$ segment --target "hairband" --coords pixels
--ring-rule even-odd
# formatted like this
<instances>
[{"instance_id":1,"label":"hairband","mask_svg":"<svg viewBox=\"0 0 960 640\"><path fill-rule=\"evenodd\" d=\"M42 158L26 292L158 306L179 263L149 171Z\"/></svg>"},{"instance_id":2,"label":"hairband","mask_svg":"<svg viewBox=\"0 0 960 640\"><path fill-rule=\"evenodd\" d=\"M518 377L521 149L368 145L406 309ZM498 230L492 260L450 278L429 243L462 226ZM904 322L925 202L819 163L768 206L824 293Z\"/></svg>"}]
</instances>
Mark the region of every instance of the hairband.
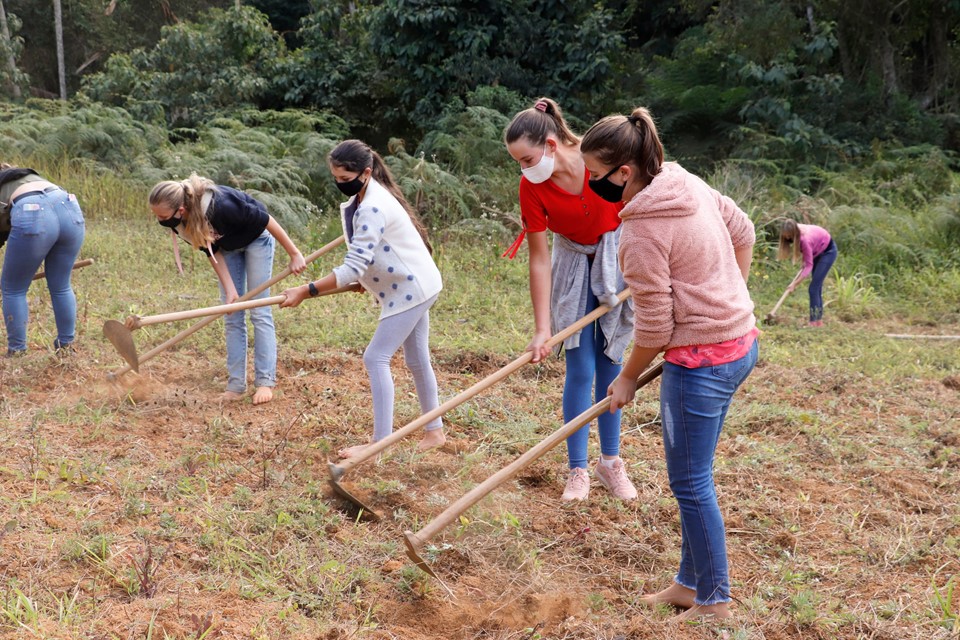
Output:
<instances>
[{"instance_id":1,"label":"hairband","mask_svg":"<svg viewBox=\"0 0 960 640\"><path fill-rule=\"evenodd\" d=\"M628 122L629 122L634 125L638 123L641 119L641 116L631 115L627 117Z\"/></svg>"},{"instance_id":2,"label":"hairband","mask_svg":"<svg viewBox=\"0 0 960 640\"><path fill-rule=\"evenodd\" d=\"M543 100L539 100L533 107L537 110L545 113L547 109L548 104Z\"/></svg>"}]
</instances>

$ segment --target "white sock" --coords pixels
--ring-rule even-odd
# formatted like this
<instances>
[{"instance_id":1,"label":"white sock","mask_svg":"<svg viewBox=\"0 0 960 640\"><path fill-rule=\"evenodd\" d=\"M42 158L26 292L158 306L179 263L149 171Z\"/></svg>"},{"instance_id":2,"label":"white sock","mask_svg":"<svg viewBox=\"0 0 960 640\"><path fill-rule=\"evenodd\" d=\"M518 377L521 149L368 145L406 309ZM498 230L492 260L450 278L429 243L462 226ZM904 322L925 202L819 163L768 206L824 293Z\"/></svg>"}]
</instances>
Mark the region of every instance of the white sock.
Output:
<instances>
[{"instance_id":1,"label":"white sock","mask_svg":"<svg viewBox=\"0 0 960 640\"><path fill-rule=\"evenodd\" d=\"M619 459L619 457L605 458L601 455L601 462L605 467L610 468L614 468L615 464Z\"/></svg>"}]
</instances>

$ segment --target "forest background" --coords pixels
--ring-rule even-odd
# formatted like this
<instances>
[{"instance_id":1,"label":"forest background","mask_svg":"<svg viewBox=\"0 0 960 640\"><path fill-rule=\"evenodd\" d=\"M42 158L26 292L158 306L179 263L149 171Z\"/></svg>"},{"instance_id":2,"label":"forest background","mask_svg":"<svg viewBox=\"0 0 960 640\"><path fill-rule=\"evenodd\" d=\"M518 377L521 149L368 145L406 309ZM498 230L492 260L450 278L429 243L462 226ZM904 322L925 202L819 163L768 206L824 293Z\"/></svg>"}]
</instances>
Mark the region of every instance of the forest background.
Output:
<instances>
[{"instance_id":1,"label":"forest background","mask_svg":"<svg viewBox=\"0 0 960 640\"><path fill-rule=\"evenodd\" d=\"M511 116L543 94L557 100L580 131L600 117L644 105L653 109L670 157L703 174L722 171L733 195L745 196L764 238L782 215L828 224L844 249L848 275L887 276L904 268L957 269L960 221L953 183L954 153L960 145L958 35L960 0L804 1L563 1L543 0L460 2L426 0L348 1L75 0L50 2L3 0L7 20L0 88L5 94L0 129L5 154L38 162L71 159L147 184L201 167L215 180L262 193L282 222L300 229L339 202L323 160L332 143L348 135L365 139L386 155L428 224L435 229L467 228L511 234L517 227L516 167L503 148L500 134ZM62 22L62 65L58 66L56 15Z\"/></svg>"},{"instance_id":2,"label":"forest background","mask_svg":"<svg viewBox=\"0 0 960 640\"><path fill-rule=\"evenodd\" d=\"M63 361L45 351L52 321L44 288L31 288L31 355L0 367L0 558L0 633L5 637L112 638L616 638L956 638L960 630L960 443L956 341L892 340L885 333L960 334L960 90L960 0L446 1L0 0L0 160L31 166L78 195L88 221L84 254L98 263L76 274L80 313L77 358ZM806 302L802 289L785 303L780 324L764 324L763 361L738 397L722 439L718 475L728 522L739 618L727 627L668 630L672 611L645 610L636 595L670 580L680 533L663 471L655 393L648 389L624 414L624 451L642 495L633 506L595 496L580 509L558 509L560 449L464 516L428 554L454 595L405 560L398 540L557 426L563 362L527 368L492 393L447 415L453 447L432 457L401 451L360 476L355 487L391 518L377 525L359 522L329 501L324 461L334 450L368 435L369 392L359 355L376 322L376 311L357 298L288 311L278 322L283 380L275 403L227 408L204 401L220 385L222 334L199 335L118 384L104 382L119 358L98 332L101 320L215 303L213 276L195 251L186 253L186 276L176 277L168 244L144 204L151 184L197 171L261 197L306 253L340 235L336 191L324 160L338 140L359 136L379 149L431 230L446 284L431 325L433 355L445 398L506 364L530 339L525 252L512 262L498 257L519 231L518 170L500 139L511 116L543 95L555 98L580 133L599 117L647 105L657 118L667 153L735 199L757 225L759 241L749 284L761 318L799 268L772 258L779 223L785 216L826 226L842 249L826 288L828 331L803 331ZM398 414L417 415L408 381L398 366ZM169 325L137 332L143 347L178 330ZM336 255L309 271L318 278Z\"/></svg>"}]
</instances>

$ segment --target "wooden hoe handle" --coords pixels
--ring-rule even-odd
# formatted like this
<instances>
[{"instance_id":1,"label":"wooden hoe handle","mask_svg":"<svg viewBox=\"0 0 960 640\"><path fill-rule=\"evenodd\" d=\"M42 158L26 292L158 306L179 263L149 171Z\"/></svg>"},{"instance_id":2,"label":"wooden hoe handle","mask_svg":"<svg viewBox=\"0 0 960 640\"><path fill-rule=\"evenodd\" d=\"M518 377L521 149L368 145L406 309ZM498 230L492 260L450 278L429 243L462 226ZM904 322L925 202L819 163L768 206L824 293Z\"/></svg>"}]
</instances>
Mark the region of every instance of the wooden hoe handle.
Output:
<instances>
[{"instance_id":1,"label":"wooden hoe handle","mask_svg":"<svg viewBox=\"0 0 960 640\"><path fill-rule=\"evenodd\" d=\"M154 348L139 356L139 363L147 361L204 327L215 321L218 316L209 316L182 331ZM260 293L289 276L293 272L288 267L259 286L249 291L241 297L240 301L249 300ZM307 265L345 242L345 236L340 236L304 258ZM116 377L130 371L132 367L128 365L111 373L109 377Z\"/></svg>"},{"instance_id":2,"label":"wooden hoe handle","mask_svg":"<svg viewBox=\"0 0 960 640\"><path fill-rule=\"evenodd\" d=\"M75 270L94 264L94 259L90 258L77 261L73 266L72 269ZM46 277L46 273L43 269L33 276L32 280L38 280L42 279Z\"/></svg>"},{"instance_id":3,"label":"wooden hoe handle","mask_svg":"<svg viewBox=\"0 0 960 640\"><path fill-rule=\"evenodd\" d=\"M609 410L610 396L608 396L566 424L522 455L513 462L485 480L452 504L417 533L405 532L408 538L414 546L420 547L442 530L458 519L463 513L517 473L531 464L589 422ZM662 362L642 373L636 384L638 389L655 379L661 374L663 367Z\"/></svg>"},{"instance_id":4,"label":"wooden hoe handle","mask_svg":"<svg viewBox=\"0 0 960 640\"><path fill-rule=\"evenodd\" d=\"M473 397L492 386L529 362L533 356L532 352L527 351L512 362L445 402L435 409L428 412L392 433L391 435L364 448L360 455L349 458L336 465L331 465L331 472L337 481L350 469L373 457L400 440ZM550 338L545 344L548 348L552 348L609 311L611 307L602 305ZM625 289L616 296L621 303L629 296L629 290Z\"/></svg>"}]
</instances>

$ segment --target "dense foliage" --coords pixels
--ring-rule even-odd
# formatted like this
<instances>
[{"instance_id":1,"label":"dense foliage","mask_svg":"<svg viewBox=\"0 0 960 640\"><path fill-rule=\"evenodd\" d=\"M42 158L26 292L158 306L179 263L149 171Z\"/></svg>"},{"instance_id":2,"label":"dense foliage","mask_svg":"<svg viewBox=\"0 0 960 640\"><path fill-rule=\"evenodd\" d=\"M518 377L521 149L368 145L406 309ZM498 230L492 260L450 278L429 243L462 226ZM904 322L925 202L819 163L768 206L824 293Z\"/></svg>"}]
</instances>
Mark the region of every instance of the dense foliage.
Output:
<instances>
[{"instance_id":1,"label":"dense foliage","mask_svg":"<svg viewBox=\"0 0 960 640\"><path fill-rule=\"evenodd\" d=\"M487 86L506 89L528 100L547 94L585 121L641 103L652 106L675 153L702 164L731 156L773 159L784 167L836 165L869 155L873 141L957 147L959 0L692 0L616 1L500 0L300 0L296 2L204 0L73 0L64 11L68 84L92 97L130 110L139 119L165 118L169 125L189 127L232 107L328 109L343 117L354 132L382 147L395 135L418 143L448 115L448 106ZM34 94L56 95L50 2L6 0L14 40L6 46L33 80Z\"/></svg>"},{"instance_id":2,"label":"dense foliage","mask_svg":"<svg viewBox=\"0 0 960 640\"><path fill-rule=\"evenodd\" d=\"M952 171L960 139L957 119L960 0L807 0L558 1L552 0L381 0L220 1L214 0L110 0L75 0L65 11L70 88L82 87L67 105L28 97L5 104L0 115L0 136L9 155L19 160L72 158L143 184L196 171L260 194L289 226L302 227L322 211L334 211L340 196L331 185L324 157L337 140L350 136L366 139L383 153L409 198L432 228L449 233L482 233L501 242L517 229L516 166L503 149L501 134L511 116L541 94L557 98L578 131L604 114L643 104L653 107L669 156L706 175L750 211L768 247L783 216L830 225L845 251L847 269L880 276L918 268L951 269L960 263L960 199ZM35 30L52 19L45 3L5 0L10 38L0 50L17 64L0 65L0 91L11 95L15 82L43 96L53 93L51 42Z\"/></svg>"}]
</instances>

